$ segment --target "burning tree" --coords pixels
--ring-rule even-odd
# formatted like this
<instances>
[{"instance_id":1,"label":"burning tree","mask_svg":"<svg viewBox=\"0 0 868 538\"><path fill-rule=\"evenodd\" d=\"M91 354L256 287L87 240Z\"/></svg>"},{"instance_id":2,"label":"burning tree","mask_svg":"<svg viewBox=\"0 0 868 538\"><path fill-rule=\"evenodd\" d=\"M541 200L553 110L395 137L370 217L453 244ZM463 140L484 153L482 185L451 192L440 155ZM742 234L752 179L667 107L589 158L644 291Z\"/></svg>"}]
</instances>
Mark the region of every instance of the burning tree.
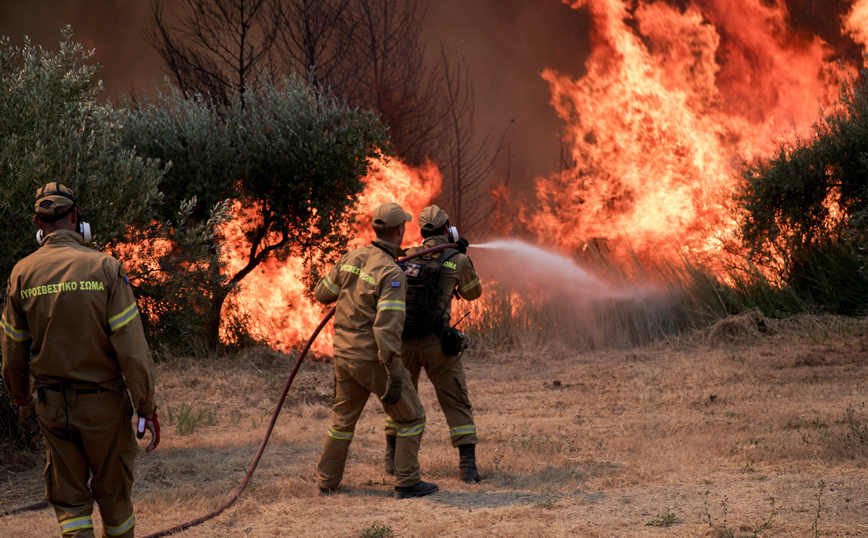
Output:
<instances>
[{"instance_id":1,"label":"burning tree","mask_svg":"<svg viewBox=\"0 0 868 538\"><path fill-rule=\"evenodd\" d=\"M444 171L448 191L440 203L463 230L484 223L491 209L486 189L493 162L499 152L488 136L477 137L473 120L474 102L470 73L463 61L443 53L436 65L427 63L421 37L425 9L419 0L185 0L167 13L159 0L152 5L153 26L146 36L149 43L159 52L173 81L186 93L200 92L225 103L235 88L243 91L253 72L267 68L274 74L293 73L353 106L375 111L388 128L395 152L405 162L418 167L433 159Z\"/></svg>"},{"instance_id":2,"label":"burning tree","mask_svg":"<svg viewBox=\"0 0 868 538\"><path fill-rule=\"evenodd\" d=\"M740 235L754 263L773 270L782 282L790 286L816 306L841 314L864 314L868 297L868 256L865 249L868 242L868 122L868 72L863 71L861 81L849 80L842 85L838 106L828 109L813 126L813 136L808 139L795 135L780 145L771 157L752 160L741 172L744 182L734 197L744 211L740 224Z\"/></svg>"},{"instance_id":3,"label":"burning tree","mask_svg":"<svg viewBox=\"0 0 868 538\"><path fill-rule=\"evenodd\" d=\"M212 235L210 247L217 255L211 258L212 270L225 240L242 245L246 253L244 264L225 268L218 278L216 272L209 288L204 337L210 350L219 347L221 316L226 300L246 276L270 257L302 256L309 268L347 246L347 225L355 218L354 208L365 185L362 181L372 160L390 149L386 130L371 113L352 109L291 75L275 83L266 75L261 75L256 85L247 87L242 103L241 92L232 92L227 104L216 103L200 95L187 95L170 85L139 103L126 134L126 144L145 156L173 162L164 182L168 208L175 208L183 201L197 199L201 207L221 207L219 202L231 199L240 236L231 238L225 232ZM200 221L208 216L188 210L186 218ZM179 260L169 255L160 263L177 264Z\"/></svg>"},{"instance_id":4,"label":"burning tree","mask_svg":"<svg viewBox=\"0 0 868 538\"><path fill-rule=\"evenodd\" d=\"M163 172L158 163L138 157L131 151L120 148L118 142L126 114L96 101L103 87L95 77L99 67L93 60L93 54L74 41L72 30L68 26L63 32L59 52L53 53L25 41L23 47L11 46L7 37L0 41L0 202L0 211L4 225L4 239L0 245L0 277L5 285L15 263L37 248L34 238L33 205L36 188L50 181L62 181L77 193L84 219L92 223L96 248L122 240L128 226L146 223L153 220L155 207L161 199L157 187ZM11 440L18 438L18 421L5 390L0 387L0 439Z\"/></svg>"}]
</instances>

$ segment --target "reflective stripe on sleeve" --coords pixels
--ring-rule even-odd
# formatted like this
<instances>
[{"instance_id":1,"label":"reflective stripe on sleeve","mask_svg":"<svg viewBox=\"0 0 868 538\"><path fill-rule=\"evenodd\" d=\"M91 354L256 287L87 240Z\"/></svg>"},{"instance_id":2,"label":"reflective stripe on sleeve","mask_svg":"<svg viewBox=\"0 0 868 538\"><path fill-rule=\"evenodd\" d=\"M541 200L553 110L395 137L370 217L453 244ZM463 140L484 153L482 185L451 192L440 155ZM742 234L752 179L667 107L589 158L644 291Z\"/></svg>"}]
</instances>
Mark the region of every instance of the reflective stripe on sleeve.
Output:
<instances>
[{"instance_id":1,"label":"reflective stripe on sleeve","mask_svg":"<svg viewBox=\"0 0 868 538\"><path fill-rule=\"evenodd\" d=\"M59 522L60 528L62 534L69 533L74 531L93 528L93 524L92 517L87 516L69 519Z\"/></svg>"},{"instance_id":2,"label":"reflective stripe on sleeve","mask_svg":"<svg viewBox=\"0 0 868 538\"><path fill-rule=\"evenodd\" d=\"M331 426L328 429L328 436L336 440L352 440L354 433L352 432L342 432L334 430Z\"/></svg>"},{"instance_id":3,"label":"reflective stripe on sleeve","mask_svg":"<svg viewBox=\"0 0 868 538\"><path fill-rule=\"evenodd\" d=\"M470 425L465 425L456 427L450 429L450 436L455 437L477 433L476 426L472 424Z\"/></svg>"},{"instance_id":4,"label":"reflective stripe on sleeve","mask_svg":"<svg viewBox=\"0 0 868 538\"><path fill-rule=\"evenodd\" d=\"M136 302L132 303L132 304L119 314L108 319L109 329L114 332L126 325L139 313Z\"/></svg>"},{"instance_id":5,"label":"reflective stripe on sleeve","mask_svg":"<svg viewBox=\"0 0 868 538\"><path fill-rule=\"evenodd\" d=\"M25 342L31 340L31 334L27 331L17 330L13 327L5 320L5 316L0 317L0 324L3 328L6 334L13 340L19 342Z\"/></svg>"},{"instance_id":6,"label":"reflective stripe on sleeve","mask_svg":"<svg viewBox=\"0 0 868 538\"><path fill-rule=\"evenodd\" d=\"M419 435L423 432L425 427L425 423L409 428L399 428L397 431L397 437L411 437Z\"/></svg>"},{"instance_id":7,"label":"reflective stripe on sleeve","mask_svg":"<svg viewBox=\"0 0 868 538\"><path fill-rule=\"evenodd\" d=\"M391 310L406 311L406 303L403 301L385 300L378 303L377 310L378 312L384 310Z\"/></svg>"},{"instance_id":8,"label":"reflective stripe on sleeve","mask_svg":"<svg viewBox=\"0 0 868 538\"><path fill-rule=\"evenodd\" d=\"M479 279L477 278L476 278L464 286L460 288L460 292L465 292L474 287L480 285Z\"/></svg>"},{"instance_id":9,"label":"reflective stripe on sleeve","mask_svg":"<svg viewBox=\"0 0 868 538\"><path fill-rule=\"evenodd\" d=\"M335 295L339 295L341 289L337 285L336 286L327 274L322 281L325 287Z\"/></svg>"},{"instance_id":10,"label":"reflective stripe on sleeve","mask_svg":"<svg viewBox=\"0 0 868 538\"><path fill-rule=\"evenodd\" d=\"M121 535L125 533L130 529L135 526L136 522L135 514L133 512L125 522L118 526L110 526L104 524L104 528L105 534L112 536L117 536Z\"/></svg>"}]
</instances>

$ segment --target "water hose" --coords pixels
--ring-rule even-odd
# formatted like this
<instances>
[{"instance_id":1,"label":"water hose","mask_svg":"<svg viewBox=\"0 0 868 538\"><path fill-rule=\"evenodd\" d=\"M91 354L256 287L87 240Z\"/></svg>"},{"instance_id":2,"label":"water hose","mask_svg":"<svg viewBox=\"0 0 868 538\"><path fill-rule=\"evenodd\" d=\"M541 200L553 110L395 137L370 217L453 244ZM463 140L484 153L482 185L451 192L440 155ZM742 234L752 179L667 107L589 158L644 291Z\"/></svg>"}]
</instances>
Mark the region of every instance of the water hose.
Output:
<instances>
[{"instance_id":1,"label":"water hose","mask_svg":"<svg viewBox=\"0 0 868 538\"><path fill-rule=\"evenodd\" d=\"M48 501L42 501L37 503L7 511L0 513L0 518L10 515L30 511L40 510L49 506Z\"/></svg>"},{"instance_id":2,"label":"water hose","mask_svg":"<svg viewBox=\"0 0 868 538\"><path fill-rule=\"evenodd\" d=\"M230 507L237 499L248 483L257 467L266 447L290 388L303 360L317 336L334 314L336 309L332 307L326 314L309 338L302 349L289 375L258 451L244 479L228 501L215 510L199 518L153 534L148 535L142 538L155 538L174 534L200 524L217 516ZM398 263L446 249L457 247L456 243L449 243L417 251L398 259ZM42 501L31 505L3 512L0 517L28 511L35 511L49 506L48 501Z\"/></svg>"},{"instance_id":3,"label":"water hose","mask_svg":"<svg viewBox=\"0 0 868 538\"><path fill-rule=\"evenodd\" d=\"M251 466L244 479L229 500L217 509L201 517L186 523L143 537L146 538L155 538L170 535L200 524L217 516L231 506L237 499L248 483L256 468L267 444L289 390L303 360L315 339L334 314L337 307L333 306L327 313L321 321L303 347L289 375L269 424L267 431ZM398 259L398 263L439 251L457 246L455 243L448 243L415 252L410 255Z\"/></svg>"}]
</instances>

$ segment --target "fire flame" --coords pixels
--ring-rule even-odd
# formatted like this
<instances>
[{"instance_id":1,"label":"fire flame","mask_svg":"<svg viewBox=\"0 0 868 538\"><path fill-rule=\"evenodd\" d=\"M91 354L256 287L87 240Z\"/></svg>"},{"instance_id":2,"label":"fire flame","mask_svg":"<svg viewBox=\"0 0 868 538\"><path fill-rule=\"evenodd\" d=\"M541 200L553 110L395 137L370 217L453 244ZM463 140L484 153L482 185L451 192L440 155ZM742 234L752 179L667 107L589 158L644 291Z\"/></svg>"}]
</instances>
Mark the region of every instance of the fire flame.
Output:
<instances>
[{"instance_id":1,"label":"fire flame","mask_svg":"<svg viewBox=\"0 0 868 538\"><path fill-rule=\"evenodd\" d=\"M303 295L303 287L300 278L305 270L301 258L291 257L285 261L270 260L258 267L241 282L241 290L236 300L260 325L259 330L277 347L288 348L307 339L324 315L321 305L311 303ZM430 162L418 169L409 167L397 159L374 162L370 174L364 179L366 185L358 207L359 218L355 229L349 232L355 237L351 242L351 248L362 246L375 237L370 225L370 216L378 205L389 202L398 202L404 210L415 216L440 192L442 177L436 165ZM227 241L227 274L234 274L247 263L243 241ZM330 353L333 340L333 329L329 325L316 340L312 349L321 353ZM421 243L421 234L415 219L407 224L404 246ZM233 228L238 221L232 221L227 228L227 237L241 237L240 230Z\"/></svg>"},{"instance_id":2,"label":"fire flame","mask_svg":"<svg viewBox=\"0 0 868 538\"><path fill-rule=\"evenodd\" d=\"M819 106L835 103L841 72L827 45L819 38L788 30L786 4L759 0L692 0L683 10L662 2L612 0L563 0L574 8L588 10L594 22L593 48L586 62L587 74L576 80L548 69L542 75L550 86L554 110L567 123L565 139L574 163L562 172L536 180L534 211L522 207L523 223L541 239L571 253L600 240L630 247L635 253L690 253L714 255L736 227L728 201L738 181L737 170L742 161L767 154L784 133L806 129L818 118ZM854 35L867 36L868 0L859 0L845 24Z\"/></svg>"}]
</instances>

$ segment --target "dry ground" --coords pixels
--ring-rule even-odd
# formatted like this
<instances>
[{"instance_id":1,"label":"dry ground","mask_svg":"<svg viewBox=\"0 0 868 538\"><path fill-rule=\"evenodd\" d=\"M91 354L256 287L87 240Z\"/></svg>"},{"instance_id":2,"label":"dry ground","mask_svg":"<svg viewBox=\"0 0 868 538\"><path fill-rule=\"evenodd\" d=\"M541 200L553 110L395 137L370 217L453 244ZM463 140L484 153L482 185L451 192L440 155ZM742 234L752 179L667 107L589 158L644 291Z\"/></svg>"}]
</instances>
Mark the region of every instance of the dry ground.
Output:
<instances>
[{"instance_id":1,"label":"dry ground","mask_svg":"<svg viewBox=\"0 0 868 538\"><path fill-rule=\"evenodd\" d=\"M330 364L304 363L258 470L238 502L221 515L180 535L192 537L237 536L310 536L703 537L707 536L868 537L868 410L862 409L868 387L868 320L804 318L778 322L745 315L725 321L703 332L630 351L577 352L556 347L505 352L476 351L464 358L481 438L478 450L482 485L465 485L457 479L457 453L447 442L447 427L425 377L420 393L429 415L420 458L425 479L439 483L442 491L428 498L396 501L382 466L384 415L372 398L357 428L341 496L319 497L313 474L328 420L331 383ZM159 365L159 398L164 435L160 449L137 460L136 505L139 536L194 519L223 503L234 491L253 458L293 360L287 355L259 352L231 359L177 360ZM41 457L11 457L0 470L0 512L41 499ZM57 527L51 510L0 518L0 537L55 536ZM203 422L193 434L181 435L169 423L167 409L179 410L183 404L213 412L212 426ZM648 525L667 518L678 520L669 526Z\"/></svg>"}]
</instances>

